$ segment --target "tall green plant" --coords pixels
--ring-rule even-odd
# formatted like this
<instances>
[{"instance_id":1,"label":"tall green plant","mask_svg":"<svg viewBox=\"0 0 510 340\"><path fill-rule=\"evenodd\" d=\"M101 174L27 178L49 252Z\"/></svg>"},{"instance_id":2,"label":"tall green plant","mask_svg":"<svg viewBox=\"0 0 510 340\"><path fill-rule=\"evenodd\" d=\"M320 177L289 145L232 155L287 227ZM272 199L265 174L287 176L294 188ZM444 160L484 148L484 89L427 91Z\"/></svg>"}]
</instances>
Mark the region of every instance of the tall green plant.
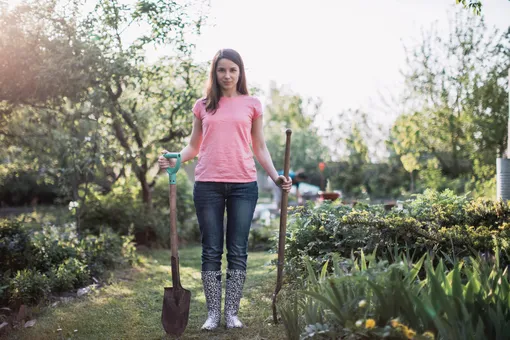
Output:
<instances>
[{"instance_id":1,"label":"tall green plant","mask_svg":"<svg viewBox=\"0 0 510 340\"><path fill-rule=\"evenodd\" d=\"M399 262L390 264L385 260L376 260L374 256L366 258L362 251L360 257L341 262L337 256L333 260L334 271L330 274L324 268L318 276L309 264L307 285L300 292L302 302L306 296L309 301L280 307L289 336L296 338L297 328L301 329L299 339L313 338L321 329L321 335L328 338L371 339L431 339L466 339L471 340L494 339L510 339L510 285L507 270L499 265L499 250L495 249L495 260L472 256L467 261L455 262L453 269L447 270L442 259L434 266L431 254L426 254L416 261L410 260L409 254L399 253ZM314 304L314 309L306 308Z\"/></svg>"}]
</instances>

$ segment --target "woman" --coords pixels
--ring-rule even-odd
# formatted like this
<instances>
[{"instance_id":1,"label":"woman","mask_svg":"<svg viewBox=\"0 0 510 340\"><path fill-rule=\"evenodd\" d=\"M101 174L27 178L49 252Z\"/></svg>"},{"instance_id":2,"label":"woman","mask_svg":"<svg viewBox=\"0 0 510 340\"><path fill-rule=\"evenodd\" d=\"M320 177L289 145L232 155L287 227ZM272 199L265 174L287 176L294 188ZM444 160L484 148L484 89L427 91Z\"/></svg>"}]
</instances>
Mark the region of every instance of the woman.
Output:
<instances>
[{"instance_id":1,"label":"woman","mask_svg":"<svg viewBox=\"0 0 510 340\"><path fill-rule=\"evenodd\" d=\"M224 242L224 220L225 208L227 213L226 243L228 267L226 273L226 284L224 314L227 328L239 328L244 326L237 316L246 274L248 238L254 211L258 198L257 174L253 154L272 180L285 191L290 192L292 180L278 174L274 166L266 145L263 132L262 106L259 100L248 94L244 65L241 56L233 49L223 49L217 52L212 62L205 97L196 101L193 108L194 119L192 132L189 144L180 152L182 163L191 160L199 154L198 162L195 170L194 203L201 233L202 251L202 279L208 312L208 317L201 329L210 330L219 327L221 316L222 275L221 264ZM174 160L160 156L158 161L161 169L176 165Z\"/></svg>"}]
</instances>

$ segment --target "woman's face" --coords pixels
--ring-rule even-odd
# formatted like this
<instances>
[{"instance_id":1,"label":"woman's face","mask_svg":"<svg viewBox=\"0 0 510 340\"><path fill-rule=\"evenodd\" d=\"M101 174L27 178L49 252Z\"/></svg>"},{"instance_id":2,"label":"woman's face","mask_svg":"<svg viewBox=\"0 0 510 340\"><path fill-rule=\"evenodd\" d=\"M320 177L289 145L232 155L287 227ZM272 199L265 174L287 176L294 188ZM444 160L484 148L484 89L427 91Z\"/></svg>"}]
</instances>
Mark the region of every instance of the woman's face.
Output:
<instances>
[{"instance_id":1,"label":"woman's face","mask_svg":"<svg viewBox=\"0 0 510 340\"><path fill-rule=\"evenodd\" d=\"M219 85L223 91L230 91L236 88L239 78L239 68L237 64L226 58L221 58L218 62L216 70L216 74L217 80Z\"/></svg>"}]
</instances>

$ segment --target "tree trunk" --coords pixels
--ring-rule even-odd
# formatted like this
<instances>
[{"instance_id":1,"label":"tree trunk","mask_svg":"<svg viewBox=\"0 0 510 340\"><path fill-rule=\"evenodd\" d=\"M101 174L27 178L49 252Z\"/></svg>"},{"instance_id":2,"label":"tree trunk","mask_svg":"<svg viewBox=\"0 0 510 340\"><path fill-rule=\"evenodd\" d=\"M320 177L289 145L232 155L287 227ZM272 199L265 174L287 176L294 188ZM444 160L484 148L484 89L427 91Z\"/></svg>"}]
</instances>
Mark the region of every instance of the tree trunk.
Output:
<instances>
[{"instance_id":1,"label":"tree trunk","mask_svg":"<svg viewBox=\"0 0 510 340\"><path fill-rule=\"evenodd\" d=\"M413 193L415 189L414 188L415 184L414 186L414 170L410 172L410 192Z\"/></svg>"},{"instance_id":2,"label":"tree trunk","mask_svg":"<svg viewBox=\"0 0 510 340\"><path fill-rule=\"evenodd\" d=\"M81 200L80 200L78 187L79 185L78 181L79 181L77 173L74 171L72 179L72 194L73 200L74 202L78 202L79 204L75 211L76 231L78 235L79 236L80 236L81 230L81 221L80 217L81 211Z\"/></svg>"},{"instance_id":3,"label":"tree trunk","mask_svg":"<svg viewBox=\"0 0 510 340\"><path fill-rule=\"evenodd\" d=\"M145 205L148 213L152 210L152 192L150 191L150 187L148 181L147 183L146 175L145 173L139 178L142 189L142 197L144 205Z\"/></svg>"},{"instance_id":4,"label":"tree trunk","mask_svg":"<svg viewBox=\"0 0 510 340\"><path fill-rule=\"evenodd\" d=\"M145 220L145 224L143 230L138 230L135 234L135 238L136 242L141 244L148 245L157 238L153 228L152 221L149 217L151 216L152 212L152 194L151 189L146 177L147 173L145 172L140 172L137 176L139 180L141 186L142 192L142 199L144 207L144 213L147 218Z\"/></svg>"}]
</instances>

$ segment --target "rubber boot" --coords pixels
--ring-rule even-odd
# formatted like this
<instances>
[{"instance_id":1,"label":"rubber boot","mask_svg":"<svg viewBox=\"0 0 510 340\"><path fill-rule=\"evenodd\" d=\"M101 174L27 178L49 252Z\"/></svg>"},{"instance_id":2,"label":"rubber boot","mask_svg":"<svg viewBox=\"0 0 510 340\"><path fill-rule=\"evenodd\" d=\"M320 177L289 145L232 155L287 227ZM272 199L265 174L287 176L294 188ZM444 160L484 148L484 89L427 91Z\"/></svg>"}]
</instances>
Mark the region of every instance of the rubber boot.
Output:
<instances>
[{"instance_id":1,"label":"rubber boot","mask_svg":"<svg viewBox=\"0 0 510 340\"><path fill-rule=\"evenodd\" d=\"M225 303L224 309L226 328L240 328L244 327L244 326L238 317L239 306L242 295L244 284L246 277L246 271L242 270L235 270L227 269L227 273Z\"/></svg>"},{"instance_id":2,"label":"rubber boot","mask_svg":"<svg viewBox=\"0 0 510 340\"><path fill-rule=\"evenodd\" d=\"M220 323L221 317L221 307L222 285L221 279L222 275L222 271L202 271L202 280L208 313L208 317L202 327L202 330L212 330L218 327Z\"/></svg>"}]
</instances>

